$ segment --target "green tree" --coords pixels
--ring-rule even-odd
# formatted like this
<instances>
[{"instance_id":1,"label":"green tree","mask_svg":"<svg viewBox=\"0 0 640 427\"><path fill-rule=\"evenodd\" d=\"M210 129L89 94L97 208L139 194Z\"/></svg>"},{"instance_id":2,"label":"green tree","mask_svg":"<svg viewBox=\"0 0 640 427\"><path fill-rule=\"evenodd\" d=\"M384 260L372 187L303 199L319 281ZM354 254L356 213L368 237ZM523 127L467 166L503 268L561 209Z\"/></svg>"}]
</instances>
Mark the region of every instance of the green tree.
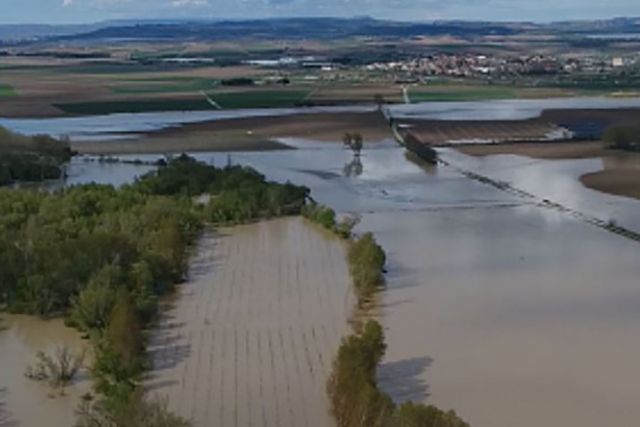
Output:
<instances>
[{"instance_id":1,"label":"green tree","mask_svg":"<svg viewBox=\"0 0 640 427\"><path fill-rule=\"evenodd\" d=\"M73 323L85 331L89 331L96 330L101 331L106 328L114 307L118 290L125 287L124 280L124 272L119 268L108 264L95 274L89 282L86 288L82 290L73 304L70 317Z\"/></svg>"}]
</instances>

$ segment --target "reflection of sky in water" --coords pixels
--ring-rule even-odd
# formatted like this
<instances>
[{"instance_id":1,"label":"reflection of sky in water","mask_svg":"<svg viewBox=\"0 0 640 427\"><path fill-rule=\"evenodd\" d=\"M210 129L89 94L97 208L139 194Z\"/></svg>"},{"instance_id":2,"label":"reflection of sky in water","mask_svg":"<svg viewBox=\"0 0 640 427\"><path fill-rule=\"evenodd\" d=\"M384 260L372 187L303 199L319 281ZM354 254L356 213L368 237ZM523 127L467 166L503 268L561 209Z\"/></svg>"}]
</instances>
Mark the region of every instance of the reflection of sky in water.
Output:
<instances>
[{"instance_id":1,"label":"reflection of sky in water","mask_svg":"<svg viewBox=\"0 0 640 427\"><path fill-rule=\"evenodd\" d=\"M399 105L390 107L393 115L398 118L427 119L454 120L519 120L537 117L546 109L585 109L608 108L621 108L640 107L640 98L628 98L576 97L574 98L563 98L532 100L490 100L466 102L439 102L419 103L408 105Z\"/></svg>"},{"instance_id":2,"label":"reflection of sky in water","mask_svg":"<svg viewBox=\"0 0 640 427\"><path fill-rule=\"evenodd\" d=\"M279 116L303 113L344 112L361 112L372 111L376 108L372 106L351 106L286 108L278 109L251 109L200 111L135 113L74 117L27 119L16 119L0 118L0 125L25 134L50 134L56 136L68 136L73 140L111 140L128 138L131 134L153 131L185 124L235 118L252 117ZM511 120L537 117L544 109L555 108L609 108L640 107L640 98L581 98L577 97L536 100L496 100L465 102L431 102L406 105L392 105L388 107L393 116L400 118L414 118L456 120L491 120L498 119Z\"/></svg>"},{"instance_id":3,"label":"reflection of sky in water","mask_svg":"<svg viewBox=\"0 0 640 427\"><path fill-rule=\"evenodd\" d=\"M335 107L310 107L271 109L247 109L203 111L131 113L90 116L55 118L21 119L0 118L0 126L28 135L41 134L48 134L59 137L67 136L74 140L110 140L128 138L127 133L146 132L193 123L236 118L292 115L296 113L351 112L362 112L371 111L376 107L368 106L339 106Z\"/></svg>"},{"instance_id":4,"label":"reflection of sky in water","mask_svg":"<svg viewBox=\"0 0 640 427\"><path fill-rule=\"evenodd\" d=\"M449 149L442 150L443 157L460 167L471 170L499 181L505 181L518 188L584 213L595 216L606 221L613 219L620 225L640 231L640 201L629 198L610 195L584 187L579 180L581 175L602 170L603 166L601 159L559 160L539 160L513 155L505 155L481 157L470 157Z\"/></svg>"},{"instance_id":5,"label":"reflection of sky in water","mask_svg":"<svg viewBox=\"0 0 640 427\"><path fill-rule=\"evenodd\" d=\"M364 151L362 155L363 173L357 177L344 177L344 166L353 160L353 154L338 144L308 144L299 139L295 144L299 150L237 153L231 154L231 162L252 166L270 179L282 182L289 181L310 187L314 198L341 211L359 212L397 210L410 210L467 205L486 205L517 202L513 197L467 179L449 169L423 169L420 165L407 161L404 149L391 142ZM228 153L197 153L192 155L203 161L220 166L228 162ZM157 155L130 155L122 158L150 160L157 159Z\"/></svg>"},{"instance_id":6,"label":"reflection of sky in water","mask_svg":"<svg viewBox=\"0 0 640 427\"><path fill-rule=\"evenodd\" d=\"M632 425L638 418L638 406L629 396L638 396L638 383L633 375L640 352L636 333L640 324L637 307L639 300L637 243L572 219L568 215L535 206L487 185L472 181L449 167L425 168L406 159L404 150L391 142L363 152L363 174L356 178L343 177L343 166L352 160L352 153L341 146L288 140L299 150L231 154L232 163L251 165L272 179L308 185L317 200L340 210L363 213L358 231L373 231L387 252L389 273L381 311L389 346L382 367L431 357L434 366L414 372L404 385L428 384L429 403L457 410L476 427L513 427L516 418L522 427L536 427L565 413L563 425L602 426L615 419L615 425ZM578 175L601 168L600 160L540 161L514 156L473 158L445 149L442 154L455 165L481 173L558 202L604 217L609 208L618 219L639 212L640 202L597 193L581 187ZM97 179L122 184L144 169L133 165L74 164L70 168L75 181ZM221 166L227 163L227 153L198 153L194 157ZM392 381L381 379L382 388L398 398ZM620 409L601 404L603 395L621 404ZM155 159L159 156L142 155L125 158ZM584 394L580 391L598 389L602 394ZM413 397L422 401L428 396L419 393Z\"/></svg>"},{"instance_id":7,"label":"reflection of sky in water","mask_svg":"<svg viewBox=\"0 0 640 427\"><path fill-rule=\"evenodd\" d=\"M354 159L352 153L340 145L288 139L283 141L298 148L297 150L231 153L231 162L252 166L271 179L282 182L289 181L310 187L314 198L341 211L362 212L432 209L450 207L465 207L528 203L527 201L466 178L452 168L423 166L407 160L406 151L391 141L363 151L362 159L363 173L356 177L345 177L343 167ZM640 201L609 195L585 188L579 181L580 175L602 169L601 159L571 160L536 160L512 155L504 156L470 157L449 149L442 149L442 155L456 166L471 170L499 181L509 182L515 187L604 220L614 219L621 225L640 230ZM69 168L69 183L95 182L121 185L152 168L127 164L111 164L89 163L76 159ZM225 165L230 157L227 153L195 153L195 157L210 164ZM128 155L121 158L130 159L155 160L160 155Z\"/></svg>"}]
</instances>

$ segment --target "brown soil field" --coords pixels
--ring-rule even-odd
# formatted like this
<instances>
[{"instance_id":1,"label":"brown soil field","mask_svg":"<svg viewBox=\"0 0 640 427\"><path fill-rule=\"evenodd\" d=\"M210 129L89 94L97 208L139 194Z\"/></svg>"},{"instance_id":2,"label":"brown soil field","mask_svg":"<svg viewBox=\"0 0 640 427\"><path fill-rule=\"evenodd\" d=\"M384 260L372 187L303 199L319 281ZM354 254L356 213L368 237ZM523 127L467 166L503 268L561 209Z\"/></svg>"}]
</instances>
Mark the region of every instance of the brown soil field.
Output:
<instances>
[{"instance_id":1,"label":"brown soil field","mask_svg":"<svg viewBox=\"0 0 640 427\"><path fill-rule=\"evenodd\" d=\"M570 110L556 109L558 110L547 110L542 113L540 119L544 121L560 124L566 124L586 122L589 123L597 123L606 128L613 125L636 124L640 121L640 109L627 108L625 109L596 109L590 110L586 109L582 110L578 109Z\"/></svg>"},{"instance_id":2,"label":"brown soil field","mask_svg":"<svg viewBox=\"0 0 640 427\"><path fill-rule=\"evenodd\" d=\"M459 121L425 120L402 121L409 126L408 131L424 142L434 146L445 146L458 144L462 141L482 140L497 141L532 140L543 140L548 133L558 128L548 121L538 119L518 121Z\"/></svg>"},{"instance_id":3,"label":"brown soil field","mask_svg":"<svg viewBox=\"0 0 640 427\"><path fill-rule=\"evenodd\" d=\"M206 78L211 79L220 79L241 76L259 76L268 71L246 66L230 67L209 67L187 68L177 70L124 73L75 72L73 68L68 68L76 64L67 60L47 62L48 66L39 63L37 58L33 58L34 63L22 62L13 65L24 66L34 66L38 68L2 69L1 83L12 85L18 96L0 100L0 117L57 117L65 114L53 104L67 103L118 101L125 101L133 99L147 100L160 99L190 99L201 96L197 93L178 93L172 92L162 93L122 94L114 93L113 88L135 84L158 81L171 82L172 78L177 80ZM57 65L51 68L51 64Z\"/></svg>"},{"instance_id":4,"label":"brown soil field","mask_svg":"<svg viewBox=\"0 0 640 427\"><path fill-rule=\"evenodd\" d=\"M299 218L288 218L229 228L207 233L200 239L191 262L189 280L178 288L177 295L165 307L148 346L154 368L146 385L150 392L168 398L169 409L193 421L194 426L218 426L330 427L335 424L330 416L326 385L332 362L342 337L349 332L348 320L353 302L349 275L345 259L345 249L341 241Z\"/></svg>"},{"instance_id":5,"label":"brown soil field","mask_svg":"<svg viewBox=\"0 0 640 427\"><path fill-rule=\"evenodd\" d=\"M627 153L608 156L603 158L604 169L598 172L584 175L580 178L581 182L588 187L600 191L612 194L640 199L640 153Z\"/></svg>"},{"instance_id":6,"label":"brown soil field","mask_svg":"<svg viewBox=\"0 0 640 427\"><path fill-rule=\"evenodd\" d=\"M389 127L379 112L370 113L310 114L220 120L186 125L182 127L149 133L132 140L101 142L77 142L72 145L74 149L84 154L164 153L171 153L189 151L236 151L279 149L287 147L273 141L279 138L299 138L333 142L340 141L345 132L358 132L362 134L366 142L378 142L392 137Z\"/></svg>"},{"instance_id":7,"label":"brown soil field","mask_svg":"<svg viewBox=\"0 0 640 427\"><path fill-rule=\"evenodd\" d=\"M578 141L574 142L560 142L526 143L496 144L472 145L456 147L457 150L465 154L475 156L485 156L507 154L519 155L539 159L578 159L600 157L610 155L611 151L606 149L605 144L600 141Z\"/></svg>"}]
</instances>

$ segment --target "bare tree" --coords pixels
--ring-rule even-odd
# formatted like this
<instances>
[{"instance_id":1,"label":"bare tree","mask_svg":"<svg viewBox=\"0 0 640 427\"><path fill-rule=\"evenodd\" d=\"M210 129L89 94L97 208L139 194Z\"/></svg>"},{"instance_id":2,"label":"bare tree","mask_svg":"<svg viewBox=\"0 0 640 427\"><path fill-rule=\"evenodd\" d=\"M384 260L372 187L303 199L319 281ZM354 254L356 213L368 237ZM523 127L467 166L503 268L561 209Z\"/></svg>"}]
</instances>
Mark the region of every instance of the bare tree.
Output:
<instances>
[{"instance_id":1,"label":"bare tree","mask_svg":"<svg viewBox=\"0 0 640 427\"><path fill-rule=\"evenodd\" d=\"M36 355L37 361L33 366L26 367L25 376L36 381L42 381L46 382L54 389L62 390L73 381L79 371L83 366L85 355L84 351L78 354L73 353L67 346L62 346L56 350L55 355L49 355L40 350Z\"/></svg>"}]
</instances>

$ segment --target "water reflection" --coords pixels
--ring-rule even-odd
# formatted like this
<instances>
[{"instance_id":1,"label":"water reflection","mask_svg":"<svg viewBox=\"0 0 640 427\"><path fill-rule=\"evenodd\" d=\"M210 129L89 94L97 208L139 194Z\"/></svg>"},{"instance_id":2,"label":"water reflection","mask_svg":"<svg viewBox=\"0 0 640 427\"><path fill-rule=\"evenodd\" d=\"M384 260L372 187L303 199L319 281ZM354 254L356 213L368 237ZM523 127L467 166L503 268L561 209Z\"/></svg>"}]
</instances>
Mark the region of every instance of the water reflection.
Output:
<instances>
[{"instance_id":1,"label":"water reflection","mask_svg":"<svg viewBox=\"0 0 640 427\"><path fill-rule=\"evenodd\" d=\"M252 109L170 112L132 113L74 117L25 119L0 118L0 126L28 135L40 134L44 133L59 137L67 136L76 141L110 141L130 138L136 134L201 122L228 119L275 116L316 113L367 112L373 111L378 107L365 105L350 105L352 106L308 107L268 109ZM516 120L538 117L544 109L595 109L640 107L640 98L573 97L569 98L502 100L493 100L462 102L429 102L404 105L392 105L387 108L393 117L400 118L454 120Z\"/></svg>"},{"instance_id":2,"label":"water reflection","mask_svg":"<svg viewBox=\"0 0 640 427\"><path fill-rule=\"evenodd\" d=\"M451 167L428 167L417 161L408 161L405 151L392 142L365 150L360 159L362 173L345 177L344 167L355 160L340 144L295 142L297 151L233 153L232 163L252 166L273 180L294 182L311 187L314 198L340 211L361 214L358 232L373 231L387 251L389 272L381 311L389 347L379 383L398 400L410 398L457 410L475 427L536 427L554 419L554 424L599 427L603 425L635 425L640 413L635 396L640 395L640 384L634 375L640 355L640 311L634 309L640 300L640 258L636 243L465 177ZM608 212L625 225L639 220L640 202L597 193L582 187L576 176L602 167L601 160L541 161L512 156L473 158L445 149L441 153L450 162L549 199L602 216ZM99 178L122 183L145 170L135 165L96 165L71 164L77 182ZM199 153L196 158L222 167L229 160L226 153ZM151 161L158 156L123 156Z\"/></svg>"},{"instance_id":3,"label":"water reflection","mask_svg":"<svg viewBox=\"0 0 640 427\"><path fill-rule=\"evenodd\" d=\"M363 174L363 166L360 155L354 155L353 159L344 166L344 175L347 177L357 177Z\"/></svg>"}]
</instances>

